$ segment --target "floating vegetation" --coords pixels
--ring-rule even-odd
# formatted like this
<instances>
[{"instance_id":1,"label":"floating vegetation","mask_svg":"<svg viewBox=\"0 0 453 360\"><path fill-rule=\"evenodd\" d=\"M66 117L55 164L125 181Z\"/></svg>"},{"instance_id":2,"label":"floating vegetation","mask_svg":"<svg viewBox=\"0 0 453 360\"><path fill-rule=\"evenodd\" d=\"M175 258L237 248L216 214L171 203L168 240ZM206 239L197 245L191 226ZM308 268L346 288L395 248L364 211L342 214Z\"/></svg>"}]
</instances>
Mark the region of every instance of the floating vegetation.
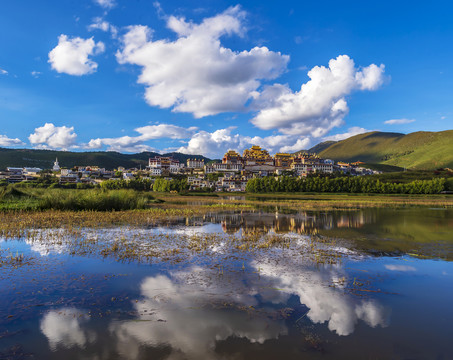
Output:
<instances>
[{"instance_id":1,"label":"floating vegetation","mask_svg":"<svg viewBox=\"0 0 453 360\"><path fill-rule=\"evenodd\" d=\"M12 223L4 222L0 227L1 235L5 240L23 240L34 250L42 254L53 253L64 253L76 256L96 256L113 258L119 261L146 263L166 261L178 262L190 259L194 257L217 256L227 257L236 256L243 257L250 253L262 252L270 249L291 250L291 255L301 256L315 264L335 264L341 262L342 253L338 251L338 240L316 236L303 236L296 234L283 234L252 232L232 234L220 233L193 233L189 231L169 232L157 232L152 229L134 226L127 226L104 228L99 226L83 227L68 224L57 228L38 228L29 222L25 225L14 227ZM4 262L21 264L24 260L22 255L1 256Z\"/></svg>"},{"instance_id":2,"label":"floating vegetation","mask_svg":"<svg viewBox=\"0 0 453 360\"><path fill-rule=\"evenodd\" d=\"M30 256L25 256L25 255L21 253L20 255L18 251L17 250L15 254L8 249L4 250L5 249L0 249L0 268L4 267L8 267L17 268L24 265L27 265L31 264L34 258Z\"/></svg>"}]
</instances>

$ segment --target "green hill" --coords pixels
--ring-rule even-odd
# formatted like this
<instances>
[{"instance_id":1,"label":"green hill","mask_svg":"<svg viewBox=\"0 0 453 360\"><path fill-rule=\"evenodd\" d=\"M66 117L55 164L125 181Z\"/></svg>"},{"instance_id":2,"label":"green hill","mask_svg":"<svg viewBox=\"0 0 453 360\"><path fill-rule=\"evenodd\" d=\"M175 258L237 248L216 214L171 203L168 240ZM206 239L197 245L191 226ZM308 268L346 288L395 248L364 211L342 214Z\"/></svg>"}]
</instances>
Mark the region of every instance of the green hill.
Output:
<instances>
[{"instance_id":1,"label":"green hill","mask_svg":"<svg viewBox=\"0 0 453 360\"><path fill-rule=\"evenodd\" d=\"M319 152L320 157L351 162L356 161L360 161L371 164L379 164L416 169L423 169L430 170L445 167L453 168L453 130L438 132L416 132L407 134L380 132L372 132L357 135L341 141L336 142Z\"/></svg>"},{"instance_id":2,"label":"green hill","mask_svg":"<svg viewBox=\"0 0 453 360\"><path fill-rule=\"evenodd\" d=\"M333 144L337 143L335 142L337 141L324 141L326 142L322 142L307 150L301 150L296 152L295 154L307 153L310 154L317 154L319 153Z\"/></svg>"},{"instance_id":3,"label":"green hill","mask_svg":"<svg viewBox=\"0 0 453 360\"><path fill-rule=\"evenodd\" d=\"M108 169L113 169L122 166L126 168L130 168L148 165L148 158L156 156L171 156L184 163L189 158L202 158L209 162L209 159L199 155L190 155L178 153L170 153L162 155L152 152L146 152L135 154L124 154L116 152L74 152L46 150L24 149L16 149L0 148L0 170L10 167L39 167L43 169L51 169L56 157L61 167L86 166L90 165Z\"/></svg>"}]
</instances>

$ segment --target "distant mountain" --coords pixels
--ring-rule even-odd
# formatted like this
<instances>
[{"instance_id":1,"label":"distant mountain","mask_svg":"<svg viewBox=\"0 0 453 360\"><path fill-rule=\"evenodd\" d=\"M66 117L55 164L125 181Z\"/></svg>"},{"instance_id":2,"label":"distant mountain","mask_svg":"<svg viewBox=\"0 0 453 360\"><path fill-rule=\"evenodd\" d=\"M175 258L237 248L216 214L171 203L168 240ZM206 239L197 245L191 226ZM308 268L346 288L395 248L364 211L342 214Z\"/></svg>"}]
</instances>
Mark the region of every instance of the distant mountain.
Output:
<instances>
[{"instance_id":1,"label":"distant mountain","mask_svg":"<svg viewBox=\"0 0 453 360\"><path fill-rule=\"evenodd\" d=\"M444 167L453 168L453 130L438 132L416 132L405 135L400 133L372 132L357 135L341 141L329 141L323 142L307 150L302 150L298 152L316 153L324 158L351 162L360 161L370 164L381 165L376 168L388 169L409 168L429 170ZM98 166L108 169L112 169L122 166L127 168L147 166L149 157L159 156L160 154L152 152L145 152L137 154L124 154L116 152L75 152L27 149L16 149L0 148L0 171L9 166L16 167L39 167L45 169L51 169L57 156L61 167L85 166L89 165ZM212 160L201 155L190 155L178 153L168 153L160 156L171 156L184 163L189 158L201 158L208 162Z\"/></svg>"},{"instance_id":2,"label":"distant mountain","mask_svg":"<svg viewBox=\"0 0 453 360\"><path fill-rule=\"evenodd\" d=\"M424 169L429 170L444 167L453 168L453 130L437 132L416 132L408 134L381 132L371 132L357 135L344 140L333 143L326 147L322 143L314 147L320 146L322 150L318 152L320 157L351 162L356 161L360 161L372 164L379 164L418 169Z\"/></svg>"},{"instance_id":3,"label":"distant mountain","mask_svg":"<svg viewBox=\"0 0 453 360\"><path fill-rule=\"evenodd\" d=\"M210 159L200 155L190 155L178 153L170 153L161 155L154 152L146 152L135 154L124 154L116 152L76 152L45 150L0 148L0 170L4 170L7 167L39 167L43 169L51 169L56 157L61 167L86 166L90 165L108 169L113 169L122 166L126 168L141 167L145 167L148 163L148 158L156 156L171 156L184 163L189 158L203 158L207 163Z\"/></svg>"}]
</instances>

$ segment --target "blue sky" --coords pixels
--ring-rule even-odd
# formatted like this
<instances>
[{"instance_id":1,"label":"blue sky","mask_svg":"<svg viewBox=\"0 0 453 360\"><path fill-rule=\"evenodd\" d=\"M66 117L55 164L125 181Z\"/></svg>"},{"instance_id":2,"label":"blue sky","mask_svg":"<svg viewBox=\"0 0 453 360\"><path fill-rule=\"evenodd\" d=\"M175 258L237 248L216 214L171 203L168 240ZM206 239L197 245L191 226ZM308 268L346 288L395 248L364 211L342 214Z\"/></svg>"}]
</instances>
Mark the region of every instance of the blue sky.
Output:
<instances>
[{"instance_id":1,"label":"blue sky","mask_svg":"<svg viewBox=\"0 0 453 360\"><path fill-rule=\"evenodd\" d=\"M353 1L296 2L290 1L191 1L99 0L59 1L8 0L3 2L0 16L0 146L64 149L77 151L98 150L137 152L148 150L175 151L218 157L230 148L241 151L255 143L273 152L301 150L328 139L341 139L354 134L371 130L402 132L447 130L452 128L453 70L453 23L450 18L453 5L446 1L404 3L395 1L368 3Z\"/></svg>"}]
</instances>

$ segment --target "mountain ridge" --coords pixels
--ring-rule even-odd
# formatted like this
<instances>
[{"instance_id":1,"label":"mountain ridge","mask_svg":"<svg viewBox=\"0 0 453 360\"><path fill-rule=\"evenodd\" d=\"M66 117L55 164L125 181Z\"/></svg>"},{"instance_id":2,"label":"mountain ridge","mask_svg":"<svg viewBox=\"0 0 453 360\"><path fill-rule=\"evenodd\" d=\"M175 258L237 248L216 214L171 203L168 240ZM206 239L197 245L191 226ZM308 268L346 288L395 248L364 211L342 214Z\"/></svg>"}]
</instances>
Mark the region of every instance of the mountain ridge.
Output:
<instances>
[{"instance_id":1,"label":"mountain ridge","mask_svg":"<svg viewBox=\"0 0 453 360\"><path fill-rule=\"evenodd\" d=\"M0 169L6 169L6 167L39 167L44 169L48 169L52 168L54 162L57 157L61 167L70 168L74 166L97 166L108 169L113 169L122 166L126 168L143 167L148 166L148 158L156 156L171 156L184 163L189 158L205 159L205 162L212 160L201 155L191 155L173 152L171 153L161 154L154 152L145 152L133 154L125 154L113 151L77 152L36 149L22 149L0 148Z\"/></svg>"},{"instance_id":2,"label":"mountain ridge","mask_svg":"<svg viewBox=\"0 0 453 360\"><path fill-rule=\"evenodd\" d=\"M393 132L383 132L375 131L356 135L340 141L327 141L319 143L308 150L300 150L294 154L306 152L311 153L317 153L320 157L349 162L360 161L370 164L377 164L407 168L431 170L443 167L453 168L453 129L439 132L432 132L422 131L405 134ZM57 156L61 167L85 166L89 165L112 169L122 166L129 168L144 166L148 165L148 158L156 156L172 156L180 161L184 162L189 158L201 158L208 162L213 160L202 155L191 155L174 152L163 154L152 152L145 152L134 154L127 154L109 151L74 152L42 149L22 149L0 148L0 171L9 166L26 167L39 167L45 169L51 168Z\"/></svg>"}]
</instances>

